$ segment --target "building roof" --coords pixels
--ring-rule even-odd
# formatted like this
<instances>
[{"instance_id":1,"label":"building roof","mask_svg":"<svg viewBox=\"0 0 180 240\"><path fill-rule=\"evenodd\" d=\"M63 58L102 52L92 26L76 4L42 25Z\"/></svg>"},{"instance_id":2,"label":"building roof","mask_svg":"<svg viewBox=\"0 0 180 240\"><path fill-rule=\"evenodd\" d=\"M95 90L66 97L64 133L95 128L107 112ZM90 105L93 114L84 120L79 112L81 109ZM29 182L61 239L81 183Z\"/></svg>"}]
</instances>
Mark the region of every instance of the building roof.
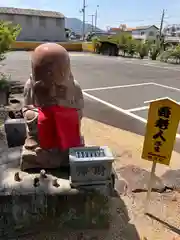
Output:
<instances>
[{"instance_id":1,"label":"building roof","mask_svg":"<svg viewBox=\"0 0 180 240\"><path fill-rule=\"evenodd\" d=\"M138 30L145 30L151 27L155 27L157 29L159 28L154 25L149 25L147 26L140 26L132 28L128 28L128 26L125 30L126 32L130 32ZM119 28L113 27L109 29L112 31L121 31L122 30L119 26Z\"/></svg>"},{"instance_id":2,"label":"building roof","mask_svg":"<svg viewBox=\"0 0 180 240\"><path fill-rule=\"evenodd\" d=\"M37 16L45 17L58 18L65 18L65 16L61 13L53 11L49 11L33 9L28 9L16 8L4 7L0 7L0 14L5 14L20 15Z\"/></svg>"},{"instance_id":3,"label":"building roof","mask_svg":"<svg viewBox=\"0 0 180 240\"><path fill-rule=\"evenodd\" d=\"M136 30L136 28L126 28L125 31L131 31Z\"/></svg>"},{"instance_id":4,"label":"building roof","mask_svg":"<svg viewBox=\"0 0 180 240\"><path fill-rule=\"evenodd\" d=\"M145 26L139 26L132 30L144 30L148 29L152 27L154 27L158 29L159 28L154 25L149 25Z\"/></svg>"},{"instance_id":5,"label":"building roof","mask_svg":"<svg viewBox=\"0 0 180 240\"><path fill-rule=\"evenodd\" d=\"M112 27L114 28L110 28L110 30L115 31L121 31L121 28Z\"/></svg>"}]
</instances>

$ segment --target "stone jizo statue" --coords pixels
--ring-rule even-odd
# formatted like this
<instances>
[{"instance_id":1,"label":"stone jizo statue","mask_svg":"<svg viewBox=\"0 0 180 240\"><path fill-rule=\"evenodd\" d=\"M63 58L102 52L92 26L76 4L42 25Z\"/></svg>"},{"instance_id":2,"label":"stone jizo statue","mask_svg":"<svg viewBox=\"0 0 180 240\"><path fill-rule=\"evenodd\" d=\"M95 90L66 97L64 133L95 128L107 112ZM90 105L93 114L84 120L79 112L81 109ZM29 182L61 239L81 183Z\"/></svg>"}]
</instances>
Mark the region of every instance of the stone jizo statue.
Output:
<instances>
[{"instance_id":1,"label":"stone jizo statue","mask_svg":"<svg viewBox=\"0 0 180 240\"><path fill-rule=\"evenodd\" d=\"M21 169L24 170L36 168L57 168L68 164L68 148L84 145L81 140L80 127L81 120L83 115L82 111L84 106L84 103L82 91L77 81L75 81L71 71L70 60L69 55L65 48L55 43L46 43L37 47L32 54L32 73L25 85L24 92L24 103L23 114L26 121L28 134L23 148L21 160Z\"/></svg>"}]
</instances>

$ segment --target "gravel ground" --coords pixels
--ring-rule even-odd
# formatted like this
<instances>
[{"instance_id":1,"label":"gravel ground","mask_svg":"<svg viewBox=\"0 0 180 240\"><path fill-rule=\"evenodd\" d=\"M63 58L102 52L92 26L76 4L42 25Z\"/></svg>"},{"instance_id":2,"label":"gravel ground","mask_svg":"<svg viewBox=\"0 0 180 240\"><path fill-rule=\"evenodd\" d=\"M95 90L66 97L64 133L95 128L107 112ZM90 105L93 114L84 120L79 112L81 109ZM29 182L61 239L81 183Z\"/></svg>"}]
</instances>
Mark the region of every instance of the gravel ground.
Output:
<instances>
[{"instance_id":1,"label":"gravel ground","mask_svg":"<svg viewBox=\"0 0 180 240\"><path fill-rule=\"evenodd\" d=\"M139 239L158 240L176 240L180 239L180 219L179 215L180 207L180 193L171 191L164 193L157 193L155 192L151 193L151 199L148 210L149 216L144 215L144 205L146 197L146 192L134 193L126 191L122 194L119 201L123 201L128 210L129 224L132 224L139 234ZM117 172L121 168L129 165L133 165L138 168L149 172L151 168L151 163L145 160L141 159L141 155L143 142L143 137L138 135L88 119L84 119L82 127L86 142L91 144L102 145L108 145L113 151L116 158L114 166ZM179 153L173 152L171 163L169 167L158 164L156 170L156 175L160 177L169 169L180 169L179 157ZM130 238L127 234L125 238L120 237L116 239L126 239L132 240L136 239L134 236ZM118 220L115 225L119 226ZM122 184L119 189L122 190ZM105 131L107 134L103 135ZM122 182L121 176L119 176ZM134 179L132 174L132 179Z\"/></svg>"}]
</instances>

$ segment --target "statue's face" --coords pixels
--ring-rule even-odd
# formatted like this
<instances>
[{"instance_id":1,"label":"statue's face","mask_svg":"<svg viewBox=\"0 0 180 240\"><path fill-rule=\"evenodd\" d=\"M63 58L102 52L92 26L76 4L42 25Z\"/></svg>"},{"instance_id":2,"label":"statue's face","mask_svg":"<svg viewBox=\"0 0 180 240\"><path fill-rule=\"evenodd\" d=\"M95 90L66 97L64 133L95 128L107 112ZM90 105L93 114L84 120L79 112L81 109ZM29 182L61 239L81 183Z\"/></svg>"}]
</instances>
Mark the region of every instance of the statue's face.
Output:
<instances>
[{"instance_id":1,"label":"statue's face","mask_svg":"<svg viewBox=\"0 0 180 240\"><path fill-rule=\"evenodd\" d=\"M56 44L44 44L38 47L35 51L32 58L32 71L35 84L34 83L34 88L35 98L37 99L37 103L42 104L49 104L59 99L66 99L66 92L70 75L71 74L70 67L70 61L69 56L66 50L60 46Z\"/></svg>"}]
</instances>

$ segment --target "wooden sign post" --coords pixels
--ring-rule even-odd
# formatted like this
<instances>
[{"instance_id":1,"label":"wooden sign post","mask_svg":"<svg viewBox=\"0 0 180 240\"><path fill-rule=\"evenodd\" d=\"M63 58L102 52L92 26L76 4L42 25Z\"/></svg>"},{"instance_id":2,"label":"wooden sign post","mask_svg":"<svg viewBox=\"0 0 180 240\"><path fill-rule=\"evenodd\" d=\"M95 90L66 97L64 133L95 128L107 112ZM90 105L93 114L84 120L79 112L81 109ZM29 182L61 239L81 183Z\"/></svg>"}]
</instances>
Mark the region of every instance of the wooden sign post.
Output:
<instances>
[{"instance_id":1,"label":"wooden sign post","mask_svg":"<svg viewBox=\"0 0 180 240\"><path fill-rule=\"evenodd\" d=\"M142 155L142 158L153 162L148 189L146 201L145 206L145 212L147 212L152 188L155 174L156 164L157 163L169 165L173 149L180 117L180 105L174 101L168 98L164 98L153 102L151 102L149 110L144 143Z\"/></svg>"}]
</instances>

